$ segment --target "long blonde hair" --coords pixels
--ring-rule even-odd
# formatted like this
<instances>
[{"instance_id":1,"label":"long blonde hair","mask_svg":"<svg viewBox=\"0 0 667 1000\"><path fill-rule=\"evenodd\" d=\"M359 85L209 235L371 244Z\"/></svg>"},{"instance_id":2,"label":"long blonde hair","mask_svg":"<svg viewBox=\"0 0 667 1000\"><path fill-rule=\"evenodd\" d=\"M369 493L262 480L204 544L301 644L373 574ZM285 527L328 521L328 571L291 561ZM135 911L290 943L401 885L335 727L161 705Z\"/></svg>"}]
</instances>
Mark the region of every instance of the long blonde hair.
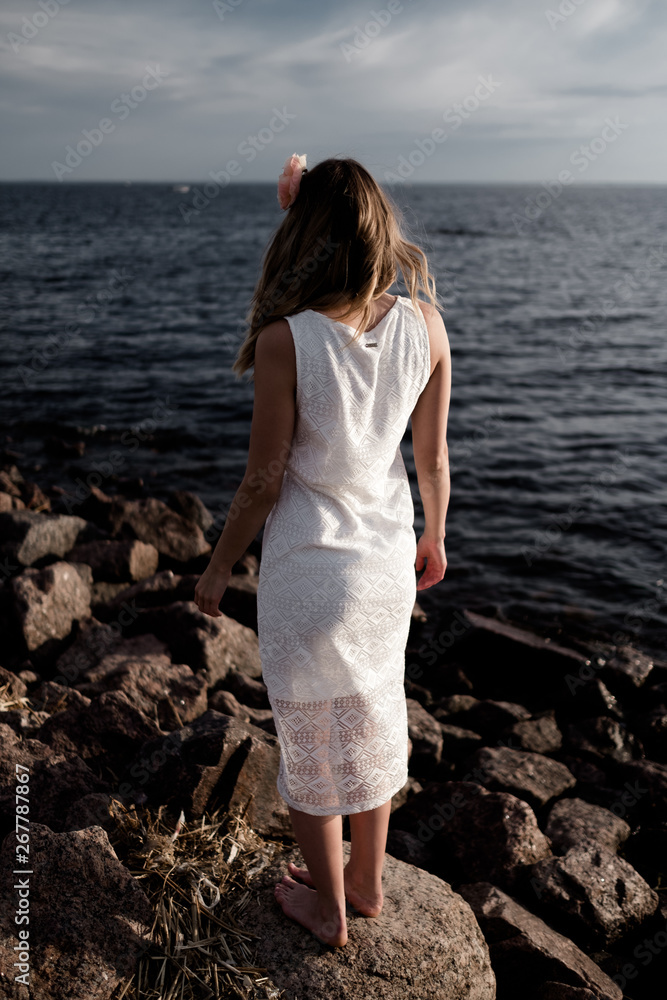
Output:
<instances>
[{"instance_id":1,"label":"long blonde hair","mask_svg":"<svg viewBox=\"0 0 667 1000\"><path fill-rule=\"evenodd\" d=\"M308 309L337 312L346 309L335 318L342 322L361 311L359 323L351 342L359 338L370 324L374 314L373 301L395 282L399 266L416 313L420 316L417 295L420 290L436 308L441 308L425 254L419 247L405 238L401 229L402 215L367 170L354 159L329 158L303 173L298 195L274 234L264 256L261 273L246 318L249 328L232 367L238 378L254 365L255 344L260 331L272 322Z\"/></svg>"}]
</instances>

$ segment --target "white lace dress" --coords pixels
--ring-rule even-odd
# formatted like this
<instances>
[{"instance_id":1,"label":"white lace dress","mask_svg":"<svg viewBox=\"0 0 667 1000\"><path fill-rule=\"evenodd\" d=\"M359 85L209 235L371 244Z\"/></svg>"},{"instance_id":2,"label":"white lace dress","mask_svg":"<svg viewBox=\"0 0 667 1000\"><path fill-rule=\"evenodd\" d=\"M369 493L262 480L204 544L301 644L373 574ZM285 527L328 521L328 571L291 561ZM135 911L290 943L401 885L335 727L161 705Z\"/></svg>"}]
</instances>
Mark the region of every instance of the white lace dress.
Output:
<instances>
[{"instance_id":1,"label":"white lace dress","mask_svg":"<svg viewBox=\"0 0 667 1000\"><path fill-rule=\"evenodd\" d=\"M277 789L289 806L312 815L350 814L375 808L390 799L407 782L407 712L404 688L404 659L412 609L416 596L414 507L400 445L412 410L429 378L430 354L426 324L407 297L399 297L379 324L343 350L354 329L310 309L287 318L295 345L297 375L295 428L280 494L265 523L258 583L258 631L261 662L281 750Z\"/></svg>"}]
</instances>

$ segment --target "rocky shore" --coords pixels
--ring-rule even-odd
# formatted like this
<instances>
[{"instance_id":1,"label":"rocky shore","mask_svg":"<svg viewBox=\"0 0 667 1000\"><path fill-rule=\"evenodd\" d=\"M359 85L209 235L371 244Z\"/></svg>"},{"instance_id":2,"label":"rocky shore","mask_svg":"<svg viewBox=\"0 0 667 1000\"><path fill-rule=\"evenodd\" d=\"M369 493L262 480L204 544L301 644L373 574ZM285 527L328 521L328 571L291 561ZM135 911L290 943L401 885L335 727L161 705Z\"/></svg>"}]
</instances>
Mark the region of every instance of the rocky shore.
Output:
<instances>
[{"instance_id":1,"label":"rocky shore","mask_svg":"<svg viewBox=\"0 0 667 1000\"><path fill-rule=\"evenodd\" d=\"M105 1000L151 996L132 981L137 962L155 942L156 908L118 838L120 808L135 818L157 814L176 832L202 826L216 809L241 819L270 850L250 869L240 922L263 977L250 978L233 957L188 986L191 997L369 997L453 1000L643 1000L661 995L667 970L667 663L625 644L563 636L557 642L519 625L463 608L447 610L437 623L416 604L406 654L411 778L393 801L385 867L386 906L377 921L350 912L347 948L328 949L283 915L271 892L288 859L299 859L285 805L276 790L279 749L258 655L256 605L260 547L256 541L236 565L217 620L199 613L192 596L220 531L197 496L175 490L166 502L146 494L137 480L112 496L91 485L82 497L30 481L6 453L0 480L0 994L10 1000ZM201 937L181 948L216 946ZM14 920L27 909L30 923Z\"/></svg>"}]
</instances>

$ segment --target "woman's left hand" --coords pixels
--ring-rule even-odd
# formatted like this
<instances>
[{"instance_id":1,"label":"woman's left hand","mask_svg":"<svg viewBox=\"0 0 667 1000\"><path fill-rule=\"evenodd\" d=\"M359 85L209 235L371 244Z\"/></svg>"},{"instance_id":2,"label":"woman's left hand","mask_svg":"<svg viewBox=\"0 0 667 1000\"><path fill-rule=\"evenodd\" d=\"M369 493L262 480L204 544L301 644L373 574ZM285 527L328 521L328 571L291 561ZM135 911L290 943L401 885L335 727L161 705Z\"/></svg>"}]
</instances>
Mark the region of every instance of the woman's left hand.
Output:
<instances>
[{"instance_id":1,"label":"woman's left hand","mask_svg":"<svg viewBox=\"0 0 667 1000\"><path fill-rule=\"evenodd\" d=\"M209 565L196 584L194 595L194 601L202 612L212 617L220 617L224 614L219 610L218 606L227 587L231 571L223 571L215 569Z\"/></svg>"}]
</instances>

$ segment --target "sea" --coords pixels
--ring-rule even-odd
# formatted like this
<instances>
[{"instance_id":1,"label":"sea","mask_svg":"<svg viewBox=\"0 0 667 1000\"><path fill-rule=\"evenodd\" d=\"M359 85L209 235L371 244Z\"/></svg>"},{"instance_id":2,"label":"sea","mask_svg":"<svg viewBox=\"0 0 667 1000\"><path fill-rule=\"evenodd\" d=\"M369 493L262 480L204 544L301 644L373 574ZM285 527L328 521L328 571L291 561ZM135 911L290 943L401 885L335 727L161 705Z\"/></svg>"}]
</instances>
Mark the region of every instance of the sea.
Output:
<instances>
[{"instance_id":1,"label":"sea","mask_svg":"<svg viewBox=\"0 0 667 1000\"><path fill-rule=\"evenodd\" d=\"M452 354L452 393L448 427L452 493L446 524L447 573L440 583L417 595L429 617L446 608L469 608L537 628L550 636L609 636L666 660L667 444L667 186L549 184L529 185L393 185L388 191L403 219L406 236L425 250L438 287ZM111 494L142 482L146 493L165 499L174 488L197 492L221 527L245 469L253 402L252 382L230 370L245 333L245 319L267 242L282 218L273 184L25 183L0 184L0 448L13 453L26 478L72 491L94 483ZM424 527L408 426L401 447L413 492L416 534ZM389 291L407 294L400 279Z\"/></svg>"}]
</instances>

